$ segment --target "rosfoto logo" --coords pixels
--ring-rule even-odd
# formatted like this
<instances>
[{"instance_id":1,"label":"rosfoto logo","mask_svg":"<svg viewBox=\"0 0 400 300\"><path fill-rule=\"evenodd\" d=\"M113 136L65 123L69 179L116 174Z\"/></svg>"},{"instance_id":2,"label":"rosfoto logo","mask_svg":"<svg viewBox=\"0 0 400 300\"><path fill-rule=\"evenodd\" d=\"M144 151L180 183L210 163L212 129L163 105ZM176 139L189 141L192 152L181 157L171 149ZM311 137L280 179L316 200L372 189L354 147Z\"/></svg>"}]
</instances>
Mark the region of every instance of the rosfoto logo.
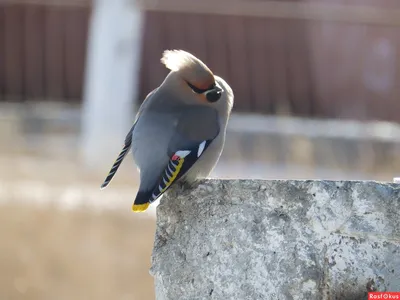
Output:
<instances>
[{"instance_id":1,"label":"rosfoto logo","mask_svg":"<svg viewBox=\"0 0 400 300\"><path fill-rule=\"evenodd\" d=\"M369 292L368 295L368 299L370 300L374 299L375 300L400 300L400 292Z\"/></svg>"}]
</instances>

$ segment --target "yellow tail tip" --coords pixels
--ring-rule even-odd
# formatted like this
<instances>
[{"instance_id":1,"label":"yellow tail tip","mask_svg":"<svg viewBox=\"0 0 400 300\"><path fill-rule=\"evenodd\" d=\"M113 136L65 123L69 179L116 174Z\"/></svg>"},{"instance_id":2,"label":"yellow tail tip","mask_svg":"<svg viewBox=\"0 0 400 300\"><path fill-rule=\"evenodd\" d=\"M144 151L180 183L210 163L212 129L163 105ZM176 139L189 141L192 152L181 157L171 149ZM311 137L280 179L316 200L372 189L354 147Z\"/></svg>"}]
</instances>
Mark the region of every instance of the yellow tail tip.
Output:
<instances>
[{"instance_id":1,"label":"yellow tail tip","mask_svg":"<svg viewBox=\"0 0 400 300\"><path fill-rule=\"evenodd\" d=\"M142 212L146 211L150 204L151 203L146 203L144 204L133 204L132 207L132 211L135 212Z\"/></svg>"}]
</instances>

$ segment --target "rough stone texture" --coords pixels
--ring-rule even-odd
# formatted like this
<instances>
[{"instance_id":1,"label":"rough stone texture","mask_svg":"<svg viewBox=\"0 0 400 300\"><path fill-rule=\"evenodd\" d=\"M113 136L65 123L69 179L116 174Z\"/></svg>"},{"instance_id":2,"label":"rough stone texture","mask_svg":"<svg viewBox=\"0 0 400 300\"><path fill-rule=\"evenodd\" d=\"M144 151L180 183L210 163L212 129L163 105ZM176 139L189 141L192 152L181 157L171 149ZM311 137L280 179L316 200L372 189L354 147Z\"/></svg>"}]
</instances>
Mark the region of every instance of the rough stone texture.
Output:
<instances>
[{"instance_id":1,"label":"rough stone texture","mask_svg":"<svg viewBox=\"0 0 400 300\"><path fill-rule=\"evenodd\" d=\"M177 187L162 199L157 209L157 228L153 252L151 273L155 278L156 300L239 299L338 299L342 300L355 299L365 300L368 291L400 291L400 184L369 182L228 180L204 180L195 189L184 191Z\"/></svg>"}]
</instances>

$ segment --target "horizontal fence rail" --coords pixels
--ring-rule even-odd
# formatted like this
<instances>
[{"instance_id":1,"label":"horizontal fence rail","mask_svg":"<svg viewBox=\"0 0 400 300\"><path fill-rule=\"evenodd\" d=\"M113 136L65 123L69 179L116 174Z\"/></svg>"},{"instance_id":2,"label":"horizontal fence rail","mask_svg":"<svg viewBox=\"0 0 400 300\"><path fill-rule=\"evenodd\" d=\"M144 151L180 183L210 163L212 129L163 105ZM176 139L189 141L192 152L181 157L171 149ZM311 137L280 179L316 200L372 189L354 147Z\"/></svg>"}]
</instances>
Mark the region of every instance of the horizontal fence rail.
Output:
<instances>
[{"instance_id":1,"label":"horizontal fence rail","mask_svg":"<svg viewBox=\"0 0 400 300\"><path fill-rule=\"evenodd\" d=\"M229 15L257 17L312 20L321 21L328 21L358 23L380 25L400 25L400 3L396 9L388 9L381 6L351 5L335 4L333 0L328 3L321 3L318 1L267 1L258 0L252 1L247 0L242 1L234 0L233 1L223 0L218 1L206 0L199 1L193 0L167 0L163 1L153 0L139 0L140 5L144 10L153 11L195 13Z\"/></svg>"},{"instance_id":2,"label":"horizontal fence rail","mask_svg":"<svg viewBox=\"0 0 400 300\"><path fill-rule=\"evenodd\" d=\"M51 6L70 7L91 7L93 0L0 0L0 5L42 5Z\"/></svg>"}]
</instances>

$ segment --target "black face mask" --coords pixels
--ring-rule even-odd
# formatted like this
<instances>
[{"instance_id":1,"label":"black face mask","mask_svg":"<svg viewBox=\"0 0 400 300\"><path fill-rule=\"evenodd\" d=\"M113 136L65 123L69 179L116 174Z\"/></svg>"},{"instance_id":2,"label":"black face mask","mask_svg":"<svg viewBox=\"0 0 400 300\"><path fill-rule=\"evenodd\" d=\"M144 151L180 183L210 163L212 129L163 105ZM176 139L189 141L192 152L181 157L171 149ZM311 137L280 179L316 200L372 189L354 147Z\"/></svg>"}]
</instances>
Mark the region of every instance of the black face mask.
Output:
<instances>
[{"instance_id":1,"label":"black face mask","mask_svg":"<svg viewBox=\"0 0 400 300\"><path fill-rule=\"evenodd\" d=\"M194 93L200 94L204 94L206 97L207 101L213 103L218 101L221 97L223 90L219 87L215 85L215 84L210 87L207 89L200 89L187 82L188 86L191 88Z\"/></svg>"}]
</instances>

